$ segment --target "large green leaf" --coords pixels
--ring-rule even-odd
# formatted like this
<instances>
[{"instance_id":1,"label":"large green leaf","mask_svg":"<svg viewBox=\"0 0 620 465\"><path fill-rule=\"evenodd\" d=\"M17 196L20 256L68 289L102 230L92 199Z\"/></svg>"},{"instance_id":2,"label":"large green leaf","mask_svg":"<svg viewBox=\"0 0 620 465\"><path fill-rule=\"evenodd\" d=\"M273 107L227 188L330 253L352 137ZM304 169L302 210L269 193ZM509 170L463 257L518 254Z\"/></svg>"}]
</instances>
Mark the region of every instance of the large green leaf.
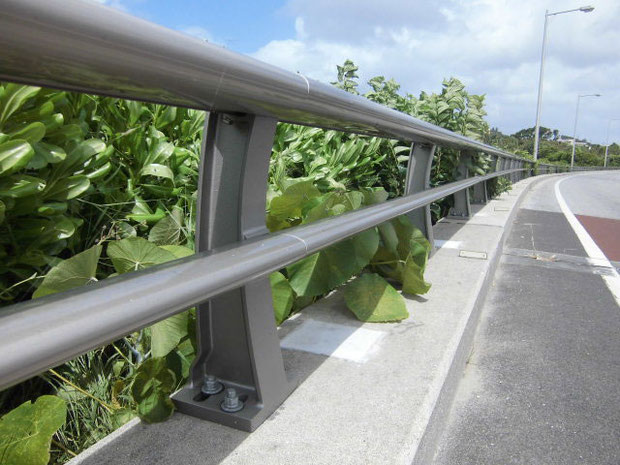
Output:
<instances>
[{"instance_id":1,"label":"large green leaf","mask_svg":"<svg viewBox=\"0 0 620 465\"><path fill-rule=\"evenodd\" d=\"M120 274L132 271L140 270L158 264L164 263L176 259L175 255L169 251L163 249L150 242L145 239L138 237L132 237L109 243L107 250L107 254L111 259L116 271Z\"/></svg>"},{"instance_id":2,"label":"large green leaf","mask_svg":"<svg viewBox=\"0 0 620 465\"><path fill-rule=\"evenodd\" d=\"M69 218L62 215L58 215L50 219L53 225L50 229L50 233L54 234L54 240L61 240L66 239L72 236L75 232L76 226L82 220L77 220L73 218Z\"/></svg>"},{"instance_id":3,"label":"large green leaf","mask_svg":"<svg viewBox=\"0 0 620 465\"><path fill-rule=\"evenodd\" d=\"M168 318L151 326L151 348L153 357L164 357L173 350L174 350L183 338L188 335L187 327L188 325L188 312L184 312Z\"/></svg>"},{"instance_id":4,"label":"large green leaf","mask_svg":"<svg viewBox=\"0 0 620 465\"><path fill-rule=\"evenodd\" d=\"M355 250L354 254L356 263L356 270L353 272L356 274L369 264L379 248L379 234L376 228L372 228L358 234L351 239Z\"/></svg>"},{"instance_id":5,"label":"large green leaf","mask_svg":"<svg viewBox=\"0 0 620 465\"><path fill-rule=\"evenodd\" d=\"M68 206L66 202L49 202L44 204L37 208L37 213L44 216L53 216L62 214L66 212Z\"/></svg>"},{"instance_id":6,"label":"large green leaf","mask_svg":"<svg viewBox=\"0 0 620 465\"><path fill-rule=\"evenodd\" d=\"M397 250L401 258L404 259L411 253L414 248L414 245L417 244L425 249L427 256L431 250L430 244L421 231L413 225L407 216L401 216L391 221L391 223L394 227L398 240L398 245ZM420 258L419 264L421 265L423 260ZM416 256L421 252L417 249Z\"/></svg>"},{"instance_id":7,"label":"large green leaf","mask_svg":"<svg viewBox=\"0 0 620 465\"><path fill-rule=\"evenodd\" d=\"M291 185L284 191L282 195L273 198L269 205L269 214L277 218L282 219L292 218L301 216L302 210L305 204L310 200L321 195L320 191L314 186L312 181L302 181Z\"/></svg>"},{"instance_id":8,"label":"large green leaf","mask_svg":"<svg viewBox=\"0 0 620 465\"><path fill-rule=\"evenodd\" d=\"M33 294L33 298L36 298L82 286L97 281L96 275L97 267L102 248L100 245L96 245L70 258L59 263L50 270L38 288Z\"/></svg>"},{"instance_id":9,"label":"large green leaf","mask_svg":"<svg viewBox=\"0 0 620 465\"><path fill-rule=\"evenodd\" d=\"M421 231L417 228L414 228L409 237L409 244L410 246L409 253L417 264L422 267L426 265L429 255L431 251L431 245Z\"/></svg>"},{"instance_id":10,"label":"large green leaf","mask_svg":"<svg viewBox=\"0 0 620 465\"><path fill-rule=\"evenodd\" d=\"M155 121L155 124L158 129L160 129L166 126L175 120L177 112L177 108L173 106L165 106L161 112L157 117Z\"/></svg>"},{"instance_id":11,"label":"large green leaf","mask_svg":"<svg viewBox=\"0 0 620 465\"><path fill-rule=\"evenodd\" d=\"M403 286L403 292L411 294L426 294L430 289L432 285L424 280L424 274L428 259L431 249L431 245L421 231L413 226L409 221L399 218L397 229L400 238L399 247L401 254L408 252L405 262L402 282ZM406 244L406 248L402 246Z\"/></svg>"},{"instance_id":12,"label":"large green leaf","mask_svg":"<svg viewBox=\"0 0 620 465\"><path fill-rule=\"evenodd\" d=\"M341 196L336 193L329 193L306 202L302 211L304 223L309 223L332 216L336 216L345 212L348 209L342 201Z\"/></svg>"},{"instance_id":13,"label":"large green leaf","mask_svg":"<svg viewBox=\"0 0 620 465\"><path fill-rule=\"evenodd\" d=\"M165 420L171 416L174 410L174 405L169 397L176 385L176 377L173 371L168 368L165 359L153 357L141 364L137 371L131 386L131 393L133 398L137 405L137 412L141 419L148 423L160 422Z\"/></svg>"},{"instance_id":14,"label":"large green leaf","mask_svg":"<svg viewBox=\"0 0 620 465\"><path fill-rule=\"evenodd\" d=\"M347 306L359 320L366 322L386 322L401 321L409 316L404 299L387 281L377 274L374 273L370 274L364 274L346 286L344 293L345 302Z\"/></svg>"},{"instance_id":15,"label":"large green leaf","mask_svg":"<svg viewBox=\"0 0 620 465\"><path fill-rule=\"evenodd\" d=\"M173 208L170 214L156 223L151 229L149 233L149 241L159 245L170 245L178 243L181 235L183 220L183 212L178 208Z\"/></svg>"},{"instance_id":16,"label":"large green leaf","mask_svg":"<svg viewBox=\"0 0 620 465\"><path fill-rule=\"evenodd\" d=\"M357 192L349 192L345 193L335 192L331 192L320 197L314 198L307 202L302 209L302 215L304 216L303 223L309 223L327 217L339 215L347 211L354 210L360 207L362 202L363 197L361 193Z\"/></svg>"},{"instance_id":17,"label":"large green leaf","mask_svg":"<svg viewBox=\"0 0 620 465\"><path fill-rule=\"evenodd\" d=\"M46 130L46 128L44 124L40 122L34 122L13 131L9 133L10 138L14 140L17 139L24 140L30 144L34 144L40 141L44 137Z\"/></svg>"},{"instance_id":18,"label":"large green leaf","mask_svg":"<svg viewBox=\"0 0 620 465\"><path fill-rule=\"evenodd\" d=\"M79 196L89 188L90 184L90 180L84 175L75 175L60 180L55 183L44 190L43 195L46 199L60 200L60 201L73 199Z\"/></svg>"},{"instance_id":19,"label":"large green leaf","mask_svg":"<svg viewBox=\"0 0 620 465\"><path fill-rule=\"evenodd\" d=\"M380 230L382 234L382 244L371 261L383 275L396 280L403 284L403 291L410 294L425 294L432 285L424 280L424 273L431 247L428 241L420 230L412 225L409 218L402 216L380 226Z\"/></svg>"},{"instance_id":20,"label":"large green leaf","mask_svg":"<svg viewBox=\"0 0 620 465\"><path fill-rule=\"evenodd\" d=\"M99 139L89 139L81 142L69 153L62 163L61 161L62 169L70 169L81 165L106 149L105 143Z\"/></svg>"},{"instance_id":21,"label":"large green leaf","mask_svg":"<svg viewBox=\"0 0 620 465\"><path fill-rule=\"evenodd\" d=\"M16 139L0 144L0 176L6 176L26 166L31 158L34 156L34 149L27 141L19 139Z\"/></svg>"},{"instance_id":22,"label":"large green leaf","mask_svg":"<svg viewBox=\"0 0 620 465\"><path fill-rule=\"evenodd\" d=\"M345 283L357 270L356 263L355 248L351 240L345 240L299 261L287 267L290 285L298 296L316 296L321 295Z\"/></svg>"},{"instance_id":23,"label":"large green leaf","mask_svg":"<svg viewBox=\"0 0 620 465\"><path fill-rule=\"evenodd\" d=\"M35 154L28 163L28 169L39 169L44 167L48 164L54 164L60 162L66 158L66 153L63 148L43 142L39 142L33 145Z\"/></svg>"},{"instance_id":24,"label":"large green leaf","mask_svg":"<svg viewBox=\"0 0 620 465\"><path fill-rule=\"evenodd\" d=\"M16 111L29 99L34 96L40 91L39 87L26 86L17 84L10 83L5 86L4 92L0 98L0 129L12 114Z\"/></svg>"},{"instance_id":25,"label":"large green leaf","mask_svg":"<svg viewBox=\"0 0 620 465\"><path fill-rule=\"evenodd\" d=\"M274 272L269 275L275 317L277 324L281 324L289 315L293 306L295 296L289 282L283 274L279 272Z\"/></svg>"},{"instance_id":26,"label":"large green leaf","mask_svg":"<svg viewBox=\"0 0 620 465\"><path fill-rule=\"evenodd\" d=\"M100 167L86 174L86 177L91 181L102 177L109 173L111 171L112 167L111 163L107 162L109 163L106 163Z\"/></svg>"},{"instance_id":27,"label":"large green leaf","mask_svg":"<svg viewBox=\"0 0 620 465\"><path fill-rule=\"evenodd\" d=\"M386 201L389 196L388 192L382 187L377 188L366 188L361 191L364 197L364 205L372 205L380 203Z\"/></svg>"},{"instance_id":28,"label":"large green leaf","mask_svg":"<svg viewBox=\"0 0 620 465\"><path fill-rule=\"evenodd\" d=\"M399 242L399 238L398 236L392 220L391 222L387 222L379 225L378 228L380 233L382 246L388 250L395 253L397 252Z\"/></svg>"},{"instance_id":29,"label":"large green leaf","mask_svg":"<svg viewBox=\"0 0 620 465\"><path fill-rule=\"evenodd\" d=\"M174 146L172 143L163 141L158 141L148 155L147 160L147 165L154 164L160 164L164 162L171 156L174 151Z\"/></svg>"},{"instance_id":30,"label":"large green leaf","mask_svg":"<svg viewBox=\"0 0 620 465\"><path fill-rule=\"evenodd\" d=\"M43 179L23 174L15 174L8 177L0 179L0 197L6 197L16 199L31 196L39 193L43 191L45 187L45 182Z\"/></svg>"},{"instance_id":31,"label":"large green leaf","mask_svg":"<svg viewBox=\"0 0 620 465\"><path fill-rule=\"evenodd\" d=\"M141 170L140 175L149 175L174 180L174 174L170 168L164 165L160 164L153 163L146 166Z\"/></svg>"},{"instance_id":32,"label":"large green leaf","mask_svg":"<svg viewBox=\"0 0 620 465\"><path fill-rule=\"evenodd\" d=\"M160 248L170 252L177 258L183 258L189 256L194 255L195 252L191 249L187 247L176 245L161 245Z\"/></svg>"},{"instance_id":33,"label":"large green leaf","mask_svg":"<svg viewBox=\"0 0 620 465\"><path fill-rule=\"evenodd\" d=\"M34 404L29 401L22 404L5 415L0 420L0 463L4 465L46 465L50 459L49 450L53 434L64 424L66 416L66 406L64 401L56 396L45 395L38 398Z\"/></svg>"},{"instance_id":34,"label":"large green leaf","mask_svg":"<svg viewBox=\"0 0 620 465\"><path fill-rule=\"evenodd\" d=\"M135 203L130 215L129 213L126 218L139 222L154 223L161 220L166 216L166 213L159 205L154 213L148 205L145 200L140 197L136 196L134 201Z\"/></svg>"},{"instance_id":35,"label":"large green leaf","mask_svg":"<svg viewBox=\"0 0 620 465\"><path fill-rule=\"evenodd\" d=\"M424 251L424 263L420 266L411 255L407 258L403 272L402 287L403 292L410 294L426 294L430 289L432 285L424 280L424 273L426 265L426 259L427 255Z\"/></svg>"}]
</instances>

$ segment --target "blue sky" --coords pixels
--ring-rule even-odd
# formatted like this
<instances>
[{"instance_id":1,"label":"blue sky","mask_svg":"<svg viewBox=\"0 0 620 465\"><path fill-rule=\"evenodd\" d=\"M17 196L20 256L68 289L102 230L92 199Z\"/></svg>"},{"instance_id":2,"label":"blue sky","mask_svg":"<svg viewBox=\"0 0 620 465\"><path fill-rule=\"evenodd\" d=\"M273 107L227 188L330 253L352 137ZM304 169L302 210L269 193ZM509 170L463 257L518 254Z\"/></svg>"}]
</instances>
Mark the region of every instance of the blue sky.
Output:
<instances>
[{"instance_id":1,"label":"blue sky","mask_svg":"<svg viewBox=\"0 0 620 465\"><path fill-rule=\"evenodd\" d=\"M273 0L248 1L238 0L213 1L187 0L172 1L167 0L123 0L106 2L113 6L119 6L134 15L173 29L181 30L211 40L241 53L249 54L256 51L259 45L275 40L283 40L295 34L294 22L282 11L285 2Z\"/></svg>"},{"instance_id":2,"label":"blue sky","mask_svg":"<svg viewBox=\"0 0 620 465\"><path fill-rule=\"evenodd\" d=\"M359 65L362 82L376 75L392 77L402 85L401 90L416 95L421 91L439 91L442 79L453 76L462 80L470 92L487 94L488 122L508 134L534 125L541 42L545 8L554 11L576 8L588 2L557 0L275 0L248 1L232 0L213 2L190 0L96 0L167 27L185 32L270 63L327 82L335 79L335 66L349 58ZM577 137L605 144L609 119L620 117L620 0L591 0L596 10L588 14L577 12L552 17L550 22L541 124L572 135L577 94L601 93L603 97L582 99ZM620 142L620 120L611 125L610 140Z\"/></svg>"}]
</instances>

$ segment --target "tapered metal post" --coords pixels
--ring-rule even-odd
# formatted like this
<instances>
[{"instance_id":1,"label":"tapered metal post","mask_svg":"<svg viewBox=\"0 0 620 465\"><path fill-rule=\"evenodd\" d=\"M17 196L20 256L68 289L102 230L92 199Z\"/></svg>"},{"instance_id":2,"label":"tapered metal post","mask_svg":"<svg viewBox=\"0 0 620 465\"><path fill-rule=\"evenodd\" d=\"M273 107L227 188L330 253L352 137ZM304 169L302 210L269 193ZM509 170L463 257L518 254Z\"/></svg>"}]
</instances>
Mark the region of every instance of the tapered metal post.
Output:
<instances>
[{"instance_id":1,"label":"tapered metal post","mask_svg":"<svg viewBox=\"0 0 620 465\"><path fill-rule=\"evenodd\" d=\"M488 201L487 184L486 180L477 184L473 188L472 203L481 204L486 204Z\"/></svg>"},{"instance_id":2,"label":"tapered metal post","mask_svg":"<svg viewBox=\"0 0 620 465\"><path fill-rule=\"evenodd\" d=\"M454 199L454 205L450 211L450 215L453 216L467 218L471 216L471 210L469 189L465 189L455 193L453 197ZM468 165L471 161L471 151L464 150L460 152L459 163L457 169L456 180L461 180L469 177Z\"/></svg>"},{"instance_id":3,"label":"tapered metal post","mask_svg":"<svg viewBox=\"0 0 620 465\"><path fill-rule=\"evenodd\" d=\"M490 168L489 172L492 173L497 171L498 169L498 157L494 155L489 155L491 159ZM490 201L491 195L491 182L496 182L496 180L490 181L492 180L489 180L485 181L485 190L487 203L489 199Z\"/></svg>"},{"instance_id":4,"label":"tapered metal post","mask_svg":"<svg viewBox=\"0 0 620 465\"><path fill-rule=\"evenodd\" d=\"M411 194L423 191L430 187L430 178L431 170L435 149L435 145L419 143L413 143L408 164L405 191L405 195ZM434 241L431 218L430 204L410 212L408 216L412 223L423 232L431 245L431 251L434 251Z\"/></svg>"},{"instance_id":5,"label":"tapered metal post","mask_svg":"<svg viewBox=\"0 0 620 465\"><path fill-rule=\"evenodd\" d=\"M174 394L173 398L179 411L247 431L252 431L274 411L292 391L293 385L287 380L275 324L269 278L261 278L247 284L241 288L223 293L198 306L197 315L198 353L192 368L190 385ZM197 230L197 252L208 251L244 240L259 238L268 234L265 221L268 168L277 121L271 118L251 115L232 115L211 113L207 121L199 186ZM233 387L244 402L243 409L235 412L221 410L224 392L206 397L201 390L205 374L215 376L226 388Z\"/></svg>"}]
</instances>

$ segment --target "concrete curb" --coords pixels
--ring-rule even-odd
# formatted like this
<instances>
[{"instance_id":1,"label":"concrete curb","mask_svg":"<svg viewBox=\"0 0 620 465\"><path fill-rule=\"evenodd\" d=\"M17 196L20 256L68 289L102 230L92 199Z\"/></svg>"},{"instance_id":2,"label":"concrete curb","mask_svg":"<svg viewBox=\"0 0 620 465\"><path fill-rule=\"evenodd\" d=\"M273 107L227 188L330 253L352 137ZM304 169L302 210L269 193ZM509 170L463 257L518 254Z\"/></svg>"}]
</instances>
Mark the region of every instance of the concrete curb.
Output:
<instances>
[{"instance_id":1,"label":"concrete curb","mask_svg":"<svg viewBox=\"0 0 620 465\"><path fill-rule=\"evenodd\" d=\"M409 319L397 324L360 324L344 307L341 292L337 292L309 307L281 327L279 333L283 341L283 353L288 374L301 380L300 386L274 414L252 434L246 433L176 413L169 421L154 425L132 422L70 461L69 465L142 464L286 464L295 463L332 464L427 464L431 461L470 351L480 312L515 214L525 194L534 183L554 175L543 175L516 183L511 193L506 193L484 206L474 206L474 215L468 221L445 219L434 227L435 238L443 242L428 264L427 279L434 284L427 298L408 298ZM316 332L317 325L341 338L335 341L310 341L311 348L304 348L303 328ZM486 259L462 258L461 251L486 252Z\"/></svg>"}]
</instances>

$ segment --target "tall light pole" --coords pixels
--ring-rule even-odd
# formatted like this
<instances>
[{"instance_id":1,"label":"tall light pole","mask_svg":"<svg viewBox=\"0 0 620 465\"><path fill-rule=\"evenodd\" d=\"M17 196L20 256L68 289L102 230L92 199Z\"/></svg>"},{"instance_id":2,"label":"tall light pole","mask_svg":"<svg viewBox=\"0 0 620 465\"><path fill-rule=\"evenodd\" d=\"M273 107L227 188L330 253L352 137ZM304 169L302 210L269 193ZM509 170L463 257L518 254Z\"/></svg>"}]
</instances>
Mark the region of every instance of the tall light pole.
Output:
<instances>
[{"instance_id":1,"label":"tall light pole","mask_svg":"<svg viewBox=\"0 0 620 465\"><path fill-rule=\"evenodd\" d=\"M542 102L543 82L547 33L548 17L578 11L588 13L594 10L594 6L584 6L579 8L549 13L549 9L545 11L545 19L543 32L543 36L539 79L537 105L535 130L534 139L534 146L533 157L535 161L538 159L540 123L540 118Z\"/></svg>"},{"instance_id":2,"label":"tall light pole","mask_svg":"<svg viewBox=\"0 0 620 465\"><path fill-rule=\"evenodd\" d=\"M616 118L612 119L609 119L608 124L606 138L606 145L604 161L604 167L608 166L607 165L608 159L609 144L609 140L611 124L614 121L620 121L620 118Z\"/></svg>"},{"instance_id":3,"label":"tall light pole","mask_svg":"<svg viewBox=\"0 0 620 465\"><path fill-rule=\"evenodd\" d=\"M571 170L573 169L574 163L576 143L576 136L578 119L580 99L584 97L600 97L600 94L581 94L583 95L578 95L576 109L574 126L573 139L572 149L571 162Z\"/></svg>"}]
</instances>

